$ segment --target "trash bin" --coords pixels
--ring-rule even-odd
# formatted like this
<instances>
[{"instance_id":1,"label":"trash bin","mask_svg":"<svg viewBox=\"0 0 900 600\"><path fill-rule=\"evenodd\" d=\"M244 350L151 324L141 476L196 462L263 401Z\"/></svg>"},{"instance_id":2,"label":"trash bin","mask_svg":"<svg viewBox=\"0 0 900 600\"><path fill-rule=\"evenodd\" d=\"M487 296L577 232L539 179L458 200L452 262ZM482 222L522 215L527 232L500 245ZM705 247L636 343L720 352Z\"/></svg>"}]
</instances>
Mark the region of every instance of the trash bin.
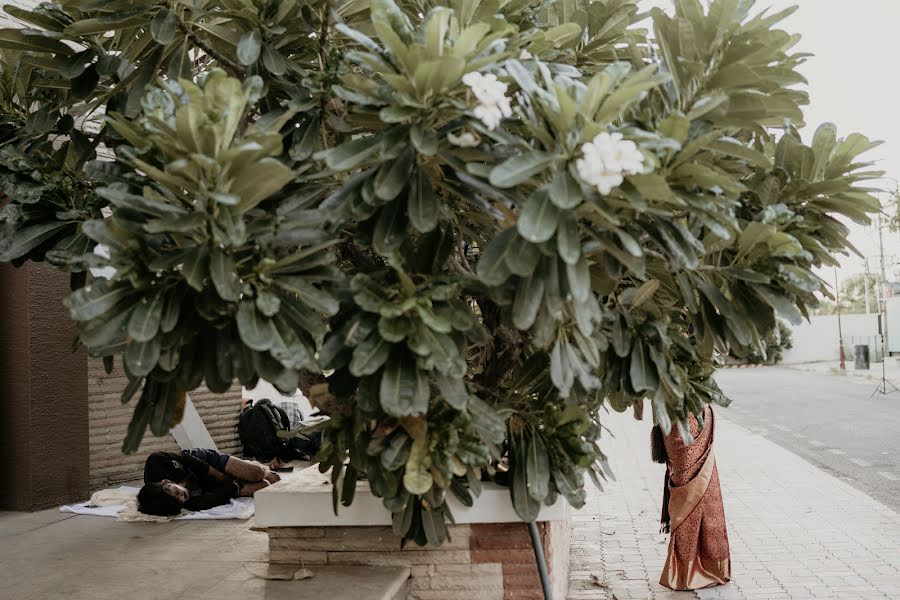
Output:
<instances>
[{"instance_id":1,"label":"trash bin","mask_svg":"<svg viewBox=\"0 0 900 600\"><path fill-rule=\"evenodd\" d=\"M868 370L870 367L869 345L854 345L855 369L859 370L863 369Z\"/></svg>"}]
</instances>

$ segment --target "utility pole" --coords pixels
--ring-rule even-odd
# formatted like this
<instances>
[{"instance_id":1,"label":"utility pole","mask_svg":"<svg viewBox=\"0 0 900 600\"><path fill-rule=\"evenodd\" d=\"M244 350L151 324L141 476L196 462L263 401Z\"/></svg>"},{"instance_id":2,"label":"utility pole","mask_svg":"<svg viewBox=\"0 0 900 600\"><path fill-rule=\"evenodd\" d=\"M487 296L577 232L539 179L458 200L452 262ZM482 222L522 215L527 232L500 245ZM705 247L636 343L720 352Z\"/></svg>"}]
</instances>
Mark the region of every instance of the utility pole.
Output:
<instances>
[{"instance_id":1,"label":"utility pole","mask_svg":"<svg viewBox=\"0 0 900 600\"><path fill-rule=\"evenodd\" d=\"M840 367L841 371L846 371L844 346L842 334L841 309L840 297L837 266L834 267L835 281L835 286L836 302L838 323L839 341L839 349Z\"/></svg>"},{"instance_id":2,"label":"utility pole","mask_svg":"<svg viewBox=\"0 0 900 600\"><path fill-rule=\"evenodd\" d=\"M885 361L890 353L886 298L887 279L885 273L885 265L881 214L879 213L877 217L880 263L880 268L881 288L878 293L879 303L879 312L882 316L883 333Z\"/></svg>"},{"instance_id":3,"label":"utility pole","mask_svg":"<svg viewBox=\"0 0 900 600\"><path fill-rule=\"evenodd\" d=\"M864 290L865 304L865 311L867 315L870 314L870 298L869 267L868 258L865 258Z\"/></svg>"}]
</instances>

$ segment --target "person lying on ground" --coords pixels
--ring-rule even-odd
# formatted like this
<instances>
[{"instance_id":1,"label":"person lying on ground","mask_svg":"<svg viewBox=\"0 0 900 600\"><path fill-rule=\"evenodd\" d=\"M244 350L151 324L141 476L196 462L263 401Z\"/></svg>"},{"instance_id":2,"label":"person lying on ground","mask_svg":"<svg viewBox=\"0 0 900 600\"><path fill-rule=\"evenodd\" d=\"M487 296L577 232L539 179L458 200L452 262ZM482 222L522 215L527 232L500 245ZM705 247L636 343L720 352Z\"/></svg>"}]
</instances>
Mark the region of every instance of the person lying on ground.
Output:
<instances>
[{"instance_id":1,"label":"person lying on ground","mask_svg":"<svg viewBox=\"0 0 900 600\"><path fill-rule=\"evenodd\" d=\"M154 452L146 459L144 471L144 485L138 495L138 508L142 513L160 516L175 516L183 510L197 511L227 504L234 497L250 497L256 492L280 480L280 476L270 469L279 465L266 465L241 459L209 449L193 449L180 452Z\"/></svg>"}]
</instances>

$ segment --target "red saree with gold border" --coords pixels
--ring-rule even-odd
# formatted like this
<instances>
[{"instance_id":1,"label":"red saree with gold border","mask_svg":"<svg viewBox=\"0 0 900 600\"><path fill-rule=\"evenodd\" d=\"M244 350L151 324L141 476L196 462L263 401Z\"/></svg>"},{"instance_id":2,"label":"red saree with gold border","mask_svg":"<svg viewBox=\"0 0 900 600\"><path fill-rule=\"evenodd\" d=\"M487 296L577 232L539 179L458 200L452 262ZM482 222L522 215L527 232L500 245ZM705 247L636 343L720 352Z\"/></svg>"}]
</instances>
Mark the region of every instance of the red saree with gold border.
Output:
<instances>
[{"instance_id":1,"label":"red saree with gold border","mask_svg":"<svg viewBox=\"0 0 900 600\"><path fill-rule=\"evenodd\" d=\"M687 447L675 427L664 439L668 460L668 507L671 535L667 558L660 581L661 585L674 590L694 590L727 583L731 577L730 553L720 483L713 450L715 419L711 406L706 406L703 415L704 426L702 430L693 415L689 422L695 443Z\"/></svg>"}]
</instances>

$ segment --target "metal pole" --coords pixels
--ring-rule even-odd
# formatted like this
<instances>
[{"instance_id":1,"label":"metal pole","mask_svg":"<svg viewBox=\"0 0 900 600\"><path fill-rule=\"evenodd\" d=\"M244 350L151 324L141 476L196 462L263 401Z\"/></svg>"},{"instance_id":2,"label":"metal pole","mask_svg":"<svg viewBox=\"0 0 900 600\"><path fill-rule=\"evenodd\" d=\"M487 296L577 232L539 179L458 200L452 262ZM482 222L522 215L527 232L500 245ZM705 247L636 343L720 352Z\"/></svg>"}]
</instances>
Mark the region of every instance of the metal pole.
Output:
<instances>
[{"instance_id":1,"label":"metal pole","mask_svg":"<svg viewBox=\"0 0 900 600\"><path fill-rule=\"evenodd\" d=\"M865 258L864 290L865 300L865 312L867 315L870 314L870 296L869 273L869 269L868 258Z\"/></svg>"},{"instance_id":2,"label":"metal pole","mask_svg":"<svg viewBox=\"0 0 900 600\"><path fill-rule=\"evenodd\" d=\"M552 591L539 532L537 526L536 522L529 522L528 527L530 536L535 556L542 587L544 598L546 600L552 600Z\"/></svg>"},{"instance_id":3,"label":"metal pole","mask_svg":"<svg viewBox=\"0 0 900 600\"><path fill-rule=\"evenodd\" d=\"M883 336L885 352L884 361L890 353L886 300L887 294L887 281L885 273L884 251L883 244L882 221L880 212L877 219L879 246L880 262L880 269L882 289L879 292L879 312L881 313L883 308Z\"/></svg>"},{"instance_id":4,"label":"metal pole","mask_svg":"<svg viewBox=\"0 0 900 600\"><path fill-rule=\"evenodd\" d=\"M838 271L836 265L834 268L836 301L838 322L839 342L839 346L840 368L842 371L846 370L845 361L845 356L842 332L841 311L840 296L838 278Z\"/></svg>"}]
</instances>

